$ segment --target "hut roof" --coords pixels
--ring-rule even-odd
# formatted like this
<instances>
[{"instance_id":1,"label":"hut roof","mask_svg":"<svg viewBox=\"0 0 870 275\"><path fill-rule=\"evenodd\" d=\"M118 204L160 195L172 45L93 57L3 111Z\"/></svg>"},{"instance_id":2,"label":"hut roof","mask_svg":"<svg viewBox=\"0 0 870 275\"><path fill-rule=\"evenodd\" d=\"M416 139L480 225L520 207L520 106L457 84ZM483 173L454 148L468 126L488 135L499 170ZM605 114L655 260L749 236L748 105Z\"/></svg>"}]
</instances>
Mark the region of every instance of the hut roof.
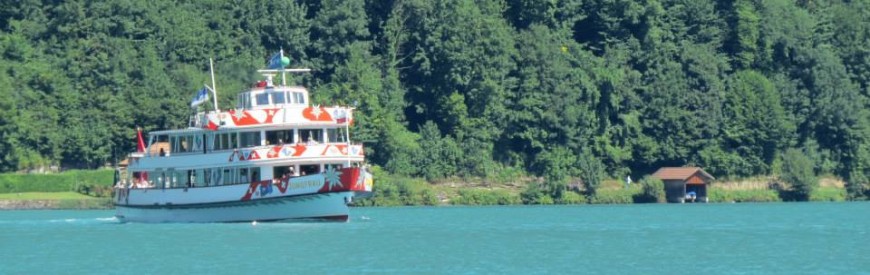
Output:
<instances>
[{"instance_id":1,"label":"hut roof","mask_svg":"<svg viewBox=\"0 0 870 275\"><path fill-rule=\"evenodd\" d=\"M656 177L662 180L681 180L685 181L697 173L699 173L703 176L711 180L715 178L706 172L702 169L698 167L663 167L656 171L652 176Z\"/></svg>"}]
</instances>

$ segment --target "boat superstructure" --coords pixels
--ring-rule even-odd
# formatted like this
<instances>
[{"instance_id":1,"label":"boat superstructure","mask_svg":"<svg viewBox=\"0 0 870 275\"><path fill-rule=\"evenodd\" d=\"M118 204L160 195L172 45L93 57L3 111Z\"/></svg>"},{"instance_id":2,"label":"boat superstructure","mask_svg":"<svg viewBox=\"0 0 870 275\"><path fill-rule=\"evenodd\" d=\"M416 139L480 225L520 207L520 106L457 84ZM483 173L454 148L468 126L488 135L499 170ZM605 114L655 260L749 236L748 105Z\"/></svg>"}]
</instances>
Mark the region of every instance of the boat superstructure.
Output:
<instances>
[{"instance_id":1,"label":"boat superstructure","mask_svg":"<svg viewBox=\"0 0 870 275\"><path fill-rule=\"evenodd\" d=\"M188 128L149 132L147 144L139 131L139 151L132 154L115 192L114 199L118 220L139 222L225 222L264 221L313 218L320 219L348 220L348 205L355 197L371 195L373 178L364 166L363 145L350 142L349 127L353 122L353 108L338 106L323 106L310 104L309 92L305 87L286 85L286 73L308 71L304 69L286 69L282 68L260 71L266 78L238 96L237 107L224 111L218 110L216 100L213 111L200 112L192 116ZM281 74L281 84L274 83L273 76Z\"/></svg>"}]
</instances>

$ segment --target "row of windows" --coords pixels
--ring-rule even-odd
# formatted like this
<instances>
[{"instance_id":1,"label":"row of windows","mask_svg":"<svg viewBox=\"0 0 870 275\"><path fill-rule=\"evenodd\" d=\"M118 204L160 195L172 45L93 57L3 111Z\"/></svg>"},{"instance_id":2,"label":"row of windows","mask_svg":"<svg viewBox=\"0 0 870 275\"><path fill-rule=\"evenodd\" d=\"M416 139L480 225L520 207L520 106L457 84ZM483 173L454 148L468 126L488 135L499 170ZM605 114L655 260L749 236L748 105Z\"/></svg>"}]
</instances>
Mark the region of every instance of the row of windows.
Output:
<instances>
[{"instance_id":1,"label":"row of windows","mask_svg":"<svg viewBox=\"0 0 870 275\"><path fill-rule=\"evenodd\" d=\"M140 172L135 172L129 175L128 182L132 183L134 188L186 188L216 186L238 184L248 184L262 180L261 167L224 167L220 168L195 169L191 170L171 169ZM327 163L322 165L318 164L313 164L290 166L276 166L272 168L274 178L302 176L316 174L331 169L340 169L344 167L345 163Z\"/></svg>"},{"instance_id":2,"label":"row of windows","mask_svg":"<svg viewBox=\"0 0 870 275\"><path fill-rule=\"evenodd\" d=\"M259 93L254 96L254 103L257 105L252 105L250 98L250 93L243 93L239 94L238 103L238 107L241 108L249 109L254 106L276 105L283 104L306 104L304 93L300 92L270 91L272 92L265 92Z\"/></svg>"},{"instance_id":3,"label":"row of windows","mask_svg":"<svg viewBox=\"0 0 870 275\"><path fill-rule=\"evenodd\" d=\"M260 131L232 132L205 134L193 134L168 136L164 135L157 136L154 141L155 143L169 142L168 146L169 152L181 153L194 152L201 152L206 149L211 150L227 150L277 144L308 143L342 143L347 142L347 133L345 128L334 128L332 129L326 129L324 134L324 129L298 129L298 140L293 130L275 130L265 131L265 138L263 139Z\"/></svg>"},{"instance_id":4,"label":"row of windows","mask_svg":"<svg viewBox=\"0 0 870 275\"><path fill-rule=\"evenodd\" d=\"M191 170L180 170L172 169L151 171L147 172L148 178L139 175L144 172L133 173L131 181L138 187L145 188L181 188L198 187L215 186L237 184L247 184L261 180L260 167L227 167L225 168L215 168Z\"/></svg>"}]
</instances>

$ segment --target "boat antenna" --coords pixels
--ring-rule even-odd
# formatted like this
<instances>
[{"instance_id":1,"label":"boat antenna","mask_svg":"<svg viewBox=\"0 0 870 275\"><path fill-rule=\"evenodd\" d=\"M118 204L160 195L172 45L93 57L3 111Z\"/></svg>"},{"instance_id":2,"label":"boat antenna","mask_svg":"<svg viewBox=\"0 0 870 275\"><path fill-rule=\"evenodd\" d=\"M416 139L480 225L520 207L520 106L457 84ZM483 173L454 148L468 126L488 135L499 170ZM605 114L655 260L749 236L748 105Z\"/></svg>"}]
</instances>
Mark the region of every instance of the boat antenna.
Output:
<instances>
[{"instance_id":1,"label":"boat antenna","mask_svg":"<svg viewBox=\"0 0 870 275\"><path fill-rule=\"evenodd\" d=\"M214 59L210 58L210 73L211 77L212 85L211 89L213 94L213 101L215 112L218 113L220 112L218 107L217 94L216 84L215 79L213 65L213 60Z\"/></svg>"},{"instance_id":2,"label":"boat antenna","mask_svg":"<svg viewBox=\"0 0 870 275\"><path fill-rule=\"evenodd\" d=\"M344 112L345 120L345 129L347 148L347 168L351 167L351 157L350 152L352 152L351 148L350 133L349 129L350 119L348 116L349 115L349 111L346 107L343 111Z\"/></svg>"},{"instance_id":3,"label":"boat antenna","mask_svg":"<svg viewBox=\"0 0 870 275\"><path fill-rule=\"evenodd\" d=\"M282 64L281 68L282 82L282 86L286 86L286 75L285 66ZM280 57L282 62L283 62L284 58L284 52L282 47L280 50Z\"/></svg>"}]
</instances>

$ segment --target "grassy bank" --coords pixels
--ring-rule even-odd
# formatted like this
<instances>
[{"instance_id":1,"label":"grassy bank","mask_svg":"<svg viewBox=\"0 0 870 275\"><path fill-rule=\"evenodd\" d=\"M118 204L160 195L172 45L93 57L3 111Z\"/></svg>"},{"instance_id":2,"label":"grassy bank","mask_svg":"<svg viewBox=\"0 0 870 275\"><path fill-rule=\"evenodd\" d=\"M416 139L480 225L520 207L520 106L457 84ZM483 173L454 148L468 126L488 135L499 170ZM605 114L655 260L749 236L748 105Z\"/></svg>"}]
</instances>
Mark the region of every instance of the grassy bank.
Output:
<instances>
[{"instance_id":1,"label":"grassy bank","mask_svg":"<svg viewBox=\"0 0 870 275\"><path fill-rule=\"evenodd\" d=\"M114 175L114 171L110 169L101 169L97 170L72 170L54 174L24 174L12 173L0 174L0 193L46 192L59 192L78 191L84 188L91 189L103 189L107 187L111 187Z\"/></svg>"},{"instance_id":2,"label":"grassy bank","mask_svg":"<svg viewBox=\"0 0 870 275\"><path fill-rule=\"evenodd\" d=\"M376 206L423 205L500 205L523 204L521 194L525 188L525 184L500 184L466 181L456 179L444 182L432 183L417 179L380 173L376 174L375 194L373 198L362 201L357 205ZM754 178L714 182L708 186L708 195L710 203L753 202L782 202L780 190L775 189L768 178ZM638 183L626 188L620 180L604 180L594 196L588 197L572 191L566 191L562 199L545 198L535 199L534 204L632 204L643 191ZM847 195L841 181L829 177L821 180L821 186L813 191L810 201L844 201Z\"/></svg>"},{"instance_id":3,"label":"grassy bank","mask_svg":"<svg viewBox=\"0 0 870 275\"><path fill-rule=\"evenodd\" d=\"M846 191L844 188L834 187L831 186L827 187L823 186L818 188L811 194L810 199L812 201L845 201L846 195Z\"/></svg>"},{"instance_id":4,"label":"grassy bank","mask_svg":"<svg viewBox=\"0 0 870 275\"><path fill-rule=\"evenodd\" d=\"M107 209L112 207L112 203L110 198L101 198L85 195L75 192L24 192L22 193L10 193L0 194L0 209Z\"/></svg>"},{"instance_id":5,"label":"grassy bank","mask_svg":"<svg viewBox=\"0 0 870 275\"><path fill-rule=\"evenodd\" d=\"M102 169L98 170L73 170L52 174L22 174L14 173L0 174L0 209L106 209L112 207L111 196L114 171L110 169Z\"/></svg>"},{"instance_id":6,"label":"grassy bank","mask_svg":"<svg viewBox=\"0 0 870 275\"><path fill-rule=\"evenodd\" d=\"M79 193L75 192L68 192L33 192L11 193L6 193L0 194L0 200L92 200L97 198Z\"/></svg>"}]
</instances>

